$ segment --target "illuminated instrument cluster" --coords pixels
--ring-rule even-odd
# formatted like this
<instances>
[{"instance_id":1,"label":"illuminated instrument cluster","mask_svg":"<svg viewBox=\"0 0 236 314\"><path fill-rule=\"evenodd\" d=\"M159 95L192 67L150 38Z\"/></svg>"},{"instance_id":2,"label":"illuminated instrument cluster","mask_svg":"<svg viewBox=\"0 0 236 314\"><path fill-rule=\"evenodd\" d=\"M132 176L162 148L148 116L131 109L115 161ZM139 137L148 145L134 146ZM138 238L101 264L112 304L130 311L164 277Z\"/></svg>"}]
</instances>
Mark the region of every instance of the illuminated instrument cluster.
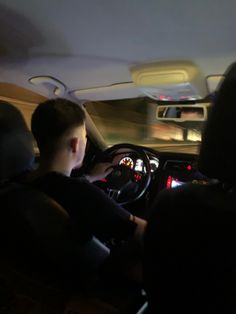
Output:
<instances>
[{"instance_id":1,"label":"illuminated instrument cluster","mask_svg":"<svg viewBox=\"0 0 236 314\"><path fill-rule=\"evenodd\" d=\"M119 165L124 165L132 169L134 169L134 162L132 158L127 156L125 157L124 157L120 160Z\"/></svg>"},{"instance_id":2,"label":"illuminated instrument cluster","mask_svg":"<svg viewBox=\"0 0 236 314\"><path fill-rule=\"evenodd\" d=\"M119 161L119 165L124 165L135 171L139 172L146 173L146 169L145 167L142 159L133 158L130 156L125 156ZM152 172L156 171L159 166L159 161L158 159L154 157L150 157L150 161L151 171Z\"/></svg>"}]
</instances>

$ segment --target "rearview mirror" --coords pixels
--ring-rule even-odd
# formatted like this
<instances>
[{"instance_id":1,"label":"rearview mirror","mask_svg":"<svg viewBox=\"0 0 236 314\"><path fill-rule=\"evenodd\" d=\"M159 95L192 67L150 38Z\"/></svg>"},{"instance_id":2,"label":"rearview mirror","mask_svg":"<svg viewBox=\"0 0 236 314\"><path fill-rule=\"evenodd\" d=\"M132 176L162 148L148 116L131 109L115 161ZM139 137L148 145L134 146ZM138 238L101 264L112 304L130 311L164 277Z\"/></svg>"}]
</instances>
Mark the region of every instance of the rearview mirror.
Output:
<instances>
[{"instance_id":1,"label":"rearview mirror","mask_svg":"<svg viewBox=\"0 0 236 314\"><path fill-rule=\"evenodd\" d=\"M207 119L207 108L210 104L195 104L191 105L186 104L182 105L158 105L156 111L156 116L157 120L172 120L180 122L189 121L206 121Z\"/></svg>"}]
</instances>

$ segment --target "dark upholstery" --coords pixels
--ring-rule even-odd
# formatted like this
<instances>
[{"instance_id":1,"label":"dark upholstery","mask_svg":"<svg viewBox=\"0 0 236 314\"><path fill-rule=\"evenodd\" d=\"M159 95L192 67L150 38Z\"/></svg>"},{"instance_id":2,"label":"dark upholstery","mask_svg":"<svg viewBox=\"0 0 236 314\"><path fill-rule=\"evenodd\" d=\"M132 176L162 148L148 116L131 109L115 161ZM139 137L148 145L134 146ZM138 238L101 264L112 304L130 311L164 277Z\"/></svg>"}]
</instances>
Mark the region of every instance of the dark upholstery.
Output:
<instances>
[{"instance_id":1,"label":"dark upholstery","mask_svg":"<svg viewBox=\"0 0 236 314\"><path fill-rule=\"evenodd\" d=\"M197 313L235 313L236 309L236 254L235 250L236 230L236 193L230 194L222 189L221 185L214 184L205 186L192 184L178 188L171 193L164 191L150 218L145 237L144 270L145 285L151 313Z\"/></svg>"},{"instance_id":2,"label":"dark upholstery","mask_svg":"<svg viewBox=\"0 0 236 314\"><path fill-rule=\"evenodd\" d=\"M95 239L85 244L80 243L77 238L76 229L71 223L70 217L62 207L50 198L41 192L26 186L12 183L6 185L0 191L1 210L0 231L1 238L0 241L2 257L7 256L21 270L31 273L35 276L41 278L44 274L46 279L50 274L50 280L63 281L65 280L72 281L80 280L96 269L110 252L98 244ZM91 254L89 248L91 248Z\"/></svg>"},{"instance_id":3,"label":"dark upholstery","mask_svg":"<svg viewBox=\"0 0 236 314\"><path fill-rule=\"evenodd\" d=\"M23 117L19 110L15 107L8 103L0 101L0 180L7 179L15 176L30 168L34 159L32 140L32 136L27 127Z\"/></svg>"},{"instance_id":4,"label":"dark upholstery","mask_svg":"<svg viewBox=\"0 0 236 314\"><path fill-rule=\"evenodd\" d=\"M144 259L144 278L150 314L188 313L195 314L206 313L211 314L222 313L227 314L236 312L236 255L235 251L236 231L236 186L234 182L236 173L234 143L236 136L236 126L235 122L236 110L236 64L234 64L226 71L225 78L218 91L209 120L206 127L199 159L199 166L201 171L210 178L218 178L207 184L189 184L170 190L163 191L158 197L153 207L146 231L144 244L145 248Z\"/></svg>"}]
</instances>

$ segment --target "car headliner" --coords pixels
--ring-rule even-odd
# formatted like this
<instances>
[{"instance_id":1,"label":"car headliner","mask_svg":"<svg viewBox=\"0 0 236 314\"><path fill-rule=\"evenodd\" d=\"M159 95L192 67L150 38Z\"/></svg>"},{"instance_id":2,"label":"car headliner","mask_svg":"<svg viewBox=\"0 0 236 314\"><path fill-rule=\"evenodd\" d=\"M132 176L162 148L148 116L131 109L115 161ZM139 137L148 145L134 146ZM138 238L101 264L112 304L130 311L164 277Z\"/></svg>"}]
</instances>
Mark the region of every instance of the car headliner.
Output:
<instances>
[{"instance_id":1,"label":"car headliner","mask_svg":"<svg viewBox=\"0 0 236 314\"><path fill-rule=\"evenodd\" d=\"M182 0L121 0L117 1L105 0L20 0L0 0L0 64L1 68L0 77L1 82L12 83L40 93L45 96L50 96L50 91L44 86L34 86L27 81L31 77L41 75L53 76L64 83L68 92L78 89L85 89L132 81L130 67L134 65L164 60L191 60L199 65L205 77L209 75L223 74L228 65L236 59L236 42L233 37L236 27L236 2L232 0L200 0L196 1ZM115 98L134 97L142 96L141 91L136 88L131 88L124 94L122 88Z\"/></svg>"}]
</instances>

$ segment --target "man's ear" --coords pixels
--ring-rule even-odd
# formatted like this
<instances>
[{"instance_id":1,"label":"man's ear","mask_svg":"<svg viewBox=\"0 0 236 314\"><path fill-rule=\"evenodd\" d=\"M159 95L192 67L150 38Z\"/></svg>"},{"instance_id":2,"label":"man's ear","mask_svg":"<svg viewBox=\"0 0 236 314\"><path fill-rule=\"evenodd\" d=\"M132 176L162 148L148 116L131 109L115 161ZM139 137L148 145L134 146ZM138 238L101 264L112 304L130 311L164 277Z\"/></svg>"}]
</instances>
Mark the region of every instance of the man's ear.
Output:
<instances>
[{"instance_id":1,"label":"man's ear","mask_svg":"<svg viewBox=\"0 0 236 314\"><path fill-rule=\"evenodd\" d=\"M79 138L77 137L75 137L71 139L70 142L70 146L73 153L76 153L78 149L79 145Z\"/></svg>"}]
</instances>

